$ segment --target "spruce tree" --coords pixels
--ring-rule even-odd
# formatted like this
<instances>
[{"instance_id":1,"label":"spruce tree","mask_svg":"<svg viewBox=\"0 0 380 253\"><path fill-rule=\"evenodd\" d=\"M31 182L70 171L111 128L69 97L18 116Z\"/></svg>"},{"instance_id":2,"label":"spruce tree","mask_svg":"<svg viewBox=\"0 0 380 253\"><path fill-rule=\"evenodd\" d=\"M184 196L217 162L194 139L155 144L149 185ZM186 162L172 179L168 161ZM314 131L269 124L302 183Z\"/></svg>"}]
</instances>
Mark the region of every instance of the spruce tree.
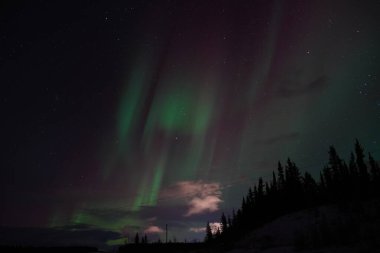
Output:
<instances>
[{"instance_id":1,"label":"spruce tree","mask_svg":"<svg viewBox=\"0 0 380 253\"><path fill-rule=\"evenodd\" d=\"M379 164L375 161L371 154L372 153L368 153L369 162L370 166L370 169L373 183L374 182L378 182L380 177L380 168Z\"/></svg>"},{"instance_id":2,"label":"spruce tree","mask_svg":"<svg viewBox=\"0 0 380 253\"><path fill-rule=\"evenodd\" d=\"M223 211L221 218L222 231L222 235L223 233L224 235L227 230L227 220L225 215Z\"/></svg>"},{"instance_id":3,"label":"spruce tree","mask_svg":"<svg viewBox=\"0 0 380 253\"><path fill-rule=\"evenodd\" d=\"M254 203L254 194L251 187L250 187L248 191L247 202L249 209L251 209Z\"/></svg>"},{"instance_id":4,"label":"spruce tree","mask_svg":"<svg viewBox=\"0 0 380 253\"><path fill-rule=\"evenodd\" d=\"M274 170L272 173L272 185L271 189L272 187L272 192L277 192L277 181L276 176Z\"/></svg>"},{"instance_id":5,"label":"spruce tree","mask_svg":"<svg viewBox=\"0 0 380 253\"><path fill-rule=\"evenodd\" d=\"M339 180L341 176L341 170L340 172L341 166L341 160L333 146L330 146L329 153L329 163L332 174L333 180L335 184L338 183Z\"/></svg>"},{"instance_id":6,"label":"spruce tree","mask_svg":"<svg viewBox=\"0 0 380 253\"><path fill-rule=\"evenodd\" d=\"M356 163L354 154L351 152L350 156L349 167L349 171L350 177L356 178L358 176L358 172L357 165Z\"/></svg>"},{"instance_id":7,"label":"spruce tree","mask_svg":"<svg viewBox=\"0 0 380 253\"><path fill-rule=\"evenodd\" d=\"M280 161L278 163L278 189L281 190L282 190L285 184L285 181L284 170Z\"/></svg>"},{"instance_id":8,"label":"spruce tree","mask_svg":"<svg viewBox=\"0 0 380 253\"><path fill-rule=\"evenodd\" d=\"M268 196L270 193L271 192L270 187L268 182L265 182L265 194Z\"/></svg>"},{"instance_id":9,"label":"spruce tree","mask_svg":"<svg viewBox=\"0 0 380 253\"><path fill-rule=\"evenodd\" d=\"M213 238L212 230L209 222L207 222L206 229L206 235L205 242L212 242Z\"/></svg>"},{"instance_id":10,"label":"spruce tree","mask_svg":"<svg viewBox=\"0 0 380 253\"><path fill-rule=\"evenodd\" d=\"M316 182L309 172L305 172L303 179L304 197L305 202L307 206L310 206L314 205L317 201L318 190L318 186Z\"/></svg>"},{"instance_id":11,"label":"spruce tree","mask_svg":"<svg viewBox=\"0 0 380 253\"><path fill-rule=\"evenodd\" d=\"M134 240L135 244L139 244L140 242L139 234L137 233L136 232L135 239Z\"/></svg>"},{"instance_id":12,"label":"spruce tree","mask_svg":"<svg viewBox=\"0 0 380 253\"><path fill-rule=\"evenodd\" d=\"M144 244L147 244L148 242L147 236L148 235L144 234L143 241Z\"/></svg>"},{"instance_id":13,"label":"spruce tree","mask_svg":"<svg viewBox=\"0 0 380 253\"><path fill-rule=\"evenodd\" d=\"M233 223L231 218L228 214L227 223L228 221L228 225L229 231L232 227L232 225Z\"/></svg>"},{"instance_id":14,"label":"spruce tree","mask_svg":"<svg viewBox=\"0 0 380 253\"><path fill-rule=\"evenodd\" d=\"M368 170L367 172L367 167L364 160L365 155L364 154L364 150L361 146L358 140L356 139L355 145L356 163L358 167L360 180L361 188L365 190L368 185L369 177Z\"/></svg>"},{"instance_id":15,"label":"spruce tree","mask_svg":"<svg viewBox=\"0 0 380 253\"><path fill-rule=\"evenodd\" d=\"M343 194L344 194L344 190L343 173L343 168L342 161L338 155L335 148L332 146L330 146L329 151L329 170L331 174L331 179L330 188L332 196L335 200L340 199L341 199Z\"/></svg>"},{"instance_id":16,"label":"spruce tree","mask_svg":"<svg viewBox=\"0 0 380 253\"><path fill-rule=\"evenodd\" d=\"M320 173L320 183L316 182L310 173L306 172L301 176L300 171L294 162L288 158L284 169L279 161L278 164L278 176L272 171L272 182L266 182L260 177L257 184L253 188L249 188L247 195L242 198L242 204L240 209L232 211L232 220L228 215L228 219L222 212L221 223L221 230L217 231L213 236L208 222L206 241L211 240L218 242L228 241L237 239L251 230L277 217L296 210L321 204L336 203L342 200L352 200L358 197L370 197L368 189L372 189L372 194L378 194L380 187L380 170L379 165L372 156L368 154L369 162L369 166L371 174L368 173L367 166L364 161L364 151L356 139L355 148L355 155L351 153L349 165L339 157L334 147L330 145L329 152L329 159L328 164ZM225 228L229 231L228 236L224 236ZM363 182L367 176L367 185ZM213 238L222 238L222 240L213 240ZM361 190L360 194L352 194Z\"/></svg>"},{"instance_id":17,"label":"spruce tree","mask_svg":"<svg viewBox=\"0 0 380 253\"><path fill-rule=\"evenodd\" d=\"M379 164L375 161L371 154L371 153L368 154L370 167L371 173L371 178L372 192L371 192L373 196L379 196L380 192L380 168Z\"/></svg>"},{"instance_id":18,"label":"spruce tree","mask_svg":"<svg viewBox=\"0 0 380 253\"><path fill-rule=\"evenodd\" d=\"M261 201L262 201L264 194L264 186L263 179L260 177L259 179L257 191L257 198L256 198L258 202Z\"/></svg>"}]
</instances>

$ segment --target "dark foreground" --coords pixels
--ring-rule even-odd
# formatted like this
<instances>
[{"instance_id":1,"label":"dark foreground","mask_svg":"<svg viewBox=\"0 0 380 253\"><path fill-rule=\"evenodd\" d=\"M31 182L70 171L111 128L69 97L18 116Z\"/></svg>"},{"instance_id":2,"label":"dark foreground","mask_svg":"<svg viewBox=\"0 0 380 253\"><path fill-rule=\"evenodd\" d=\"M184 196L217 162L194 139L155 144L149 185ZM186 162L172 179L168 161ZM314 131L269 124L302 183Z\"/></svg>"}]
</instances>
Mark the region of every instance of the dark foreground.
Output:
<instances>
[{"instance_id":1,"label":"dark foreground","mask_svg":"<svg viewBox=\"0 0 380 253\"><path fill-rule=\"evenodd\" d=\"M149 252L163 252L167 253L188 252L207 252L210 250L208 245L207 245L203 243L168 243L166 244L162 243L159 243L155 244L129 244L121 246L120 245L119 251L120 253ZM216 245L212 245L215 251Z\"/></svg>"},{"instance_id":2,"label":"dark foreground","mask_svg":"<svg viewBox=\"0 0 380 253\"><path fill-rule=\"evenodd\" d=\"M77 253L85 253L98 252L97 248L95 247L29 247L19 246L21 247L13 246L0 246L0 252L22 253L30 252L43 253L47 252L62 253L66 253L70 252Z\"/></svg>"}]
</instances>

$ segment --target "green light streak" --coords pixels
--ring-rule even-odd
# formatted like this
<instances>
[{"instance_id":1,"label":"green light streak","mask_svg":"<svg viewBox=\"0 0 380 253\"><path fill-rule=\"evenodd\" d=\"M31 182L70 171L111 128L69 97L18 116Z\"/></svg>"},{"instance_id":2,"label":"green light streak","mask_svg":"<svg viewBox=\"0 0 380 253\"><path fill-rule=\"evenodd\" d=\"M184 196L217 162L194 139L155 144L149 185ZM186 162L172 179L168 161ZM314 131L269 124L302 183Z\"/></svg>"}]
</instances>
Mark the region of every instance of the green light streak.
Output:
<instances>
[{"instance_id":1,"label":"green light streak","mask_svg":"<svg viewBox=\"0 0 380 253\"><path fill-rule=\"evenodd\" d=\"M144 179L143 182L140 186L139 192L138 193L132 206L132 211L136 211L140 210L141 206L155 206L157 203L158 195L161 187L162 179L164 172L164 165L165 165L164 161L163 156L156 167L155 171L154 169L154 174L152 178L148 177L151 175L147 175Z\"/></svg>"},{"instance_id":2,"label":"green light streak","mask_svg":"<svg viewBox=\"0 0 380 253\"><path fill-rule=\"evenodd\" d=\"M209 101L203 103L197 104L196 111L196 118L194 122L193 120L193 133L197 134L204 133L207 128L208 128L211 116L212 109L212 105Z\"/></svg>"},{"instance_id":3,"label":"green light streak","mask_svg":"<svg viewBox=\"0 0 380 253\"><path fill-rule=\"evenodd\" d=\"M122 238L111 240L109 240L105 243L109 246L113 246L122 245L129 243L128 237L124 238Z\"/></svg>"},{"instance_id":4,"label":"green light streak","mask_svg":"<svg viewBox=\"0 0 380 253\"><path fill-rule=\"evenodd\" d=\"M133 120L136 118L138 111L138 106L140 95L141 97L142 90L140 85L131 85L127 90L125 94L125 98L122 100L120 113L119 116L120 120L119 127L119 136L120 140L125 140L127 135L130 131L133 125L132 124Z\"/></svg>"},{"instance_id":5,"label":"green light streak","mask_svg":"<svg viewBox=\"0 0 380 253\"><path fill-rule=\"evenodd\" d=\"M162 160L161 160L159 165L158 165L153 178L152 187L150 193L149 199L149 203L148 204L153 206L157 204L157 200L159 192L161 185L164 169L163 163Z\"/></svg>"},{"instance_id":6,"label":"green light streak","mask_svg":"<svg viewBox=\"0 0 380 253\"><path fill-rule=\"evenodd\" d=\"M188 95L184 94L176 95L178 94L170 94L164 98L158 113L159 125L162 128L168 131L175 131L179 130L185 132L186 132L189 125L187 114L191 109L192 102L192 98Z\"/></svg>"},{"instance_id":7,"label":"green light streak","mask_svg":"<svg viewBox=\"0 0 380 253\"><path fill-rule=\"evenodd\" d=\"M140 115L141 104L143 100L144 90L144 86L147 84L148 74L149 71L146 70L146 66L140 65L133 71L129 81L128 82L128 86L124 93L123 97L121 101L119 113L119 137L121 142L125 141L128 135L132 131L133 127L133 123Z\"/></svg>"},{"instance_id":8,"label":"green light streak","mask_svg":"<svg viewBox=\"0 0 380 253\"><path fill-rule=\"evenodd\" d=\"M213 105L213 98L205 98L190 89L183 88L182 90L172 89L168 91L163 91L156 96L145 127L144 134L144 140L148 146L150 144L154 131L157 127L171 133L201 135L207 130L210 121Z\"/></svg>"},{"instance_id":9,"label":"green light streak","mask_svg":"<svg viewBox=\"0 0 380 253\"><path fill-rule=\"evenodd\" d=\"M76 211L76 213L72 216L71 223L72 224L89 224L97 228L101 228L102 229L111 231L120 232L126 225L133 226L140 226L141 222L138 220L127 216L119 219L112 219L112 220L99 217L89 213L86 210L80 209Z\"/></svg>"}]
</instances>

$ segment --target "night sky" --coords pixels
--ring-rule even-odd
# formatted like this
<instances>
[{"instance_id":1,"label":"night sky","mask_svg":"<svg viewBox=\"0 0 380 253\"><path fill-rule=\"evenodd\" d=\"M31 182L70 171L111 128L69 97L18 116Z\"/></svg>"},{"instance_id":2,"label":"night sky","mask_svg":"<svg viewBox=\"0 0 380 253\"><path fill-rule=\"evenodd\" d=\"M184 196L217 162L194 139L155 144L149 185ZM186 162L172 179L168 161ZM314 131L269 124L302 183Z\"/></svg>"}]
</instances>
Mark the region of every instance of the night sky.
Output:
<instances>
[{"instance_id":1,"label":"night sky","mask_svg":"<svg viewBox=\"0 0 380 253\"><path fill-rule=\"evenodd\" d=\"M317 175L326 162L328 146L332 143L343 158L348 158L356 137L375 158L380 159L380 62L379 1L200 1L151 1L138 0L134 1L30 1L1 3L0 8L0 88L1 119L0 202L0 243L70 244L80 242L111 245L133 237L136 232L145 233L152 239L164 238L162 231L168 223L170 240L203 240L206 221L218 221L222 211L229 213L239 205L248 188L260 177L268 178L277 165L277 161L291 157L302 170Z\"/></svg>"}]
</instances>

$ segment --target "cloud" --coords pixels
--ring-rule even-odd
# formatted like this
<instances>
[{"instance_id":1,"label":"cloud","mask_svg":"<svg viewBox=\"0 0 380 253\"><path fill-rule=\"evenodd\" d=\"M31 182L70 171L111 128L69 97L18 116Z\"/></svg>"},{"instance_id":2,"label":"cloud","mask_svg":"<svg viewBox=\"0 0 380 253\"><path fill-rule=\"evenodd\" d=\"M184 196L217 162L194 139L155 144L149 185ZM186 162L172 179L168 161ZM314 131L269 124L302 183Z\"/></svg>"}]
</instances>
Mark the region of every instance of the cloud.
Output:
<instances>
[{"instance_id":1,"label":"cloud","mask_svg":"<svg viewBox=\"0 0 380 253\"><path fill-rule=\"evenodd\" d=\"M281 86L277 88L277 93L279 96L288 98L291 97L303 95L308 93L317 92L322 90L328 86L328 80L326 76L321 76L310 82L305 84L300 82L296 80L287 80L283 81Z\"/></svg>"},{"instance_id":2,"label":"cloud","mask_svg":"<svg viewBox=\"0 0 380 253\"><path fill-rule=\"evenodd\" d=\"M157 217L150 217L146 219L146 221L151 222L158 220L157 219Z\"/></svg>"},{"instance_id":3,"label":"cloud","mask_svg":"<svg viewBox=\"0 0 380 253\"><path fill-rule=\"evenodd\" d=\"M209 222L212 234L216 234L219 228L219 232L220 231L222 230L222 226L220 222ZM191 232L198 233L205 233L206 231L206 227L192 227L188 230Z\"/></svg>"},{"instance_id":4,"label":"cloud","mask_svg":"<svg viewBox=\"0 0 380 253\"><path fill-rule=\"evenodd\" d=\"M206 227L192 227L188 230L191 232L198 233L204 233L206 231Z\"/></svg>"},{"instance_id":5,"label":"cloud","mask_svg":"<svg viewBox=\"0 0 380 253\"><path fill-rule=\"evenodd\" d=\"M170 199L181 199L185 200L187 206L187 210L184 216L190 216L198 214L208 213L213 212L219 210L219 205L222 201L221 196L221 187L219 183L214 182L206 183L201 180L197 181L184 181L178 182L174 185L166 189L164 189L160 197Z\"/></svg>"},{"instance_id":6,"label":"cloud","mask_svg":"<svg viewBox=\"0 0 380 253\"><path fill-rule=\"evenodd\" d=\"M149 226L148 228L144 230L144 233L149 234L162 233L165 231L157 226Z\"/></svg>"},{"instance_id":7,"label":"cloud","mask_svg":"<svg viewBox=\"0 0 380 253\"><path fill-rule=\"evenodd\" d=\"M222 226L220 222L214 222L210 223L210 226L212 234L216 234L219 229L220 233L222 230Z\"/></svg>"},{"instance_id":8,"label":"cloud","mask_svg":"<svg viewBox=\"0 0 380 253\"><path fill-rule=\"evenodd\" d=\"M182 181L178 182L174 185L163 190L161 196L161 197L166 198L192 198L196 196L200 196L202 197L210 195L216 195L220 196L221 194L221 189L220 184L215 182L211 183L206 183L201 180L197 181Z\"/></svg>"},{"instance_id":9,"label":"cloud","mask_svg":"<svg viewBox=\"0 0 380 253\"><path fill-rule=\"evenodd\" d=\"M197 197L192 199L189 204L189 209L185 216L190 216L195 214L199 214L207 212L214 212L218 210L219 210L219 204L223 201L217 196L207 196L203 198L199 198Z\"/></svg>"}]
</instances>

